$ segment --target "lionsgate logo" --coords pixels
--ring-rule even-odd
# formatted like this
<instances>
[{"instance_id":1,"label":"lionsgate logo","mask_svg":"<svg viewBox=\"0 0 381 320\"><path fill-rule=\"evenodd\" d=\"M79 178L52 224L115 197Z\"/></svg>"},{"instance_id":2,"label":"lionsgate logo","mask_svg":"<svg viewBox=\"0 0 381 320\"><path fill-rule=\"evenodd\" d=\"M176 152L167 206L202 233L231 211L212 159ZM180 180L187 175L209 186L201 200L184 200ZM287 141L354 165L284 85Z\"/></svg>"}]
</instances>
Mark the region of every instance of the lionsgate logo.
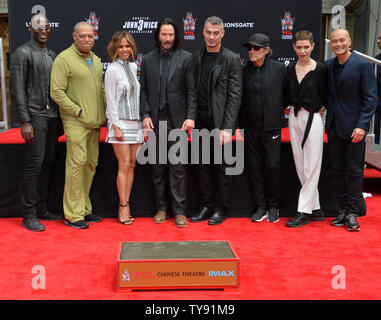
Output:
<instances>
[{"instance_id":1,"label":"lionsgate logo","mask_svg":"<svg viewBox=\"0 0 381 320\"><path fill-rule=\"evenodd\" d=\"M60 26L60 22L49 22L49 25L51 29L54 28L59 28ZM28 27L32 24L30 22L26 22L25 24L26 28L30 28ZM34 29L38 29L38 25L37 27L36 25Z\"/></svg>"},{"instance_id":2,"label":"lionsgate logo","mask_svg":"<svg viewBox=\"0 0 381 320\"><path fill-rule=\"evenodd\" d=\"M254 22L225 22L223 26L224 26L225 29L233 28L242 29L247 28L251 29L254 28L255 24Z\"/></svg>"},{"instance_id":3,"label":"lionsgate logo","mask_svg":"<svg viewBox=\"0 0 381 320\"><path fill-rule=\"evenodd\" d=\"M122 28L127 30L129 33L134 34L151 34L157 27L158 21L153 21L148 17L132 17L131 20L125 22Z\"/></svg>"},{"instance_id":4,"label":"lionsgate logo","mask_svg":"<svg viewBox=\"0 0 381 320\"><path fill-rule=\"evenodd\" d=\"M196 22L197 18L194 18L192 12L187 12L186 17L187 18L183 19L184 27L184 40L195 40L195 34Z\"/></svg>"},{"instance_id":5,"label":"lionsgate logo","mask_svg":"<svg viewBox=\"0 0 381 320\"><path fill-rule=\"evenodd\" d=\"M137 156L137 162L142 165L149 164L173 164L171 165L184 164L226 164L225 175L239 175L243 172L244 166L244 143L235 143L235 152L233 149L233 143L230 142L222 145L220 141L220 129L214 129L210 131L206 129L193 129L191 133L191 141L188 143L188 135L186 131L179 129L173 129L168 133L167 121L160 121L158 135L153 131L147 131L148 141L141 146ZM244 130L240 129L240 134L244 140ZM231 130L225 130L231 134ZM191 154L189 159L189 148Z\"/></svg>"}]
</instances>

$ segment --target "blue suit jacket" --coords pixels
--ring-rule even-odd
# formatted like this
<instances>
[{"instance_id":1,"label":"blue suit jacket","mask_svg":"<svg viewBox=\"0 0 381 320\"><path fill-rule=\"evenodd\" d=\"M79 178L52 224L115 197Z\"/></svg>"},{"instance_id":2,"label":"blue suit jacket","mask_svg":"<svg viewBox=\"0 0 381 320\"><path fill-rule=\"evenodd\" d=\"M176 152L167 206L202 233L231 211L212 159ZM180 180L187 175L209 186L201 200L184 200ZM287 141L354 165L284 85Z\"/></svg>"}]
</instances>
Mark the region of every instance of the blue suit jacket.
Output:
<instances>
[{"instance_id":1,"label":"blue suit jacket","mask_svg":"<svg viewBox=\"0 0 381 320\"><path fill-rule=\"evenodd\" d=\"M328 97L326 125L326 131L328 134L334 123L338 134L342 139L350 139L354 129L359 128L369 131L369 125L377 106L377 88L375 72L372 64L353 52L347 61L341 74L336 88L334 79L334 67L336 58L328 60L324 63L328 66L328 86L329 92Z\"/></svg>"}]
</instances>

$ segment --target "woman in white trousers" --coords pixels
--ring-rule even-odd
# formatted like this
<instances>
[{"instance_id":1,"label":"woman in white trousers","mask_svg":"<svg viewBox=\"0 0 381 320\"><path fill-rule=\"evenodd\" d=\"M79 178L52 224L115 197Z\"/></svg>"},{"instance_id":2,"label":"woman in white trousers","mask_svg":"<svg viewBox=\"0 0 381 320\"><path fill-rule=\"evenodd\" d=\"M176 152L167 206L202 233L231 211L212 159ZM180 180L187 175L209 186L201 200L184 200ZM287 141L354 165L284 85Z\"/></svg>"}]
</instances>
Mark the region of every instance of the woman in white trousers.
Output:
<instances>
[{"instance_id":1,"label":"woman in white trousers","mask_svg":"<svg viewBox=\"0 0 381 320\"><path fill-rule=\"evenodd\" d=\"M320 207L318 187L322 161L323 149L323 136L324 128L322 116L326 105L328 89L327 88L327 71L325 65L312 59L311 54L314 48L313 36L311 32L307 31L301 31L296 33L293 46L298 58L297 62L289 66L286 79L287 87L287 103L292 106L289 119L289 130L293 154L297 173L302 187L299 194L298 205L298 209L296 215L285 224L289 227L300 227L308 223L312 220L324 221L324 216Z\"/></svg>"}]
</instances>

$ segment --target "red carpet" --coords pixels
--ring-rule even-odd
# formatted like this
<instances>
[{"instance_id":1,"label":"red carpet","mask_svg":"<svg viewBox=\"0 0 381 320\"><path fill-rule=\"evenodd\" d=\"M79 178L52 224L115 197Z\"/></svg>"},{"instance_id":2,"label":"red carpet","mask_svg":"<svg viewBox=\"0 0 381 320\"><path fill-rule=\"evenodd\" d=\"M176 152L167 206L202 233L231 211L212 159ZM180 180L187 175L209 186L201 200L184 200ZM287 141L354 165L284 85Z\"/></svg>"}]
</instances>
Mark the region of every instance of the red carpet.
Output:
<instances>
[{"instance_id":1,"label":"red carpet","mask_svg":"<svg viewBox=\"0 0 381 320\"><path fill-rule=\"evenodd\" d=\"M364 192L372 193L374 197L366 199L368 210L367 216L360 218L361 229L360 233L350 233L343 227L339 228L329 225L330 218L323 222L314 222L300 229L290 229L285 227L286 218L282 218L278 224L272 224L266 221L256 224L241 218L227 219L223 225L211 227L205 222L198 224L191 224L185 229L176 228L172 219L161 225L154 224L150 218L137 218L133 226L123 226L114 219L105 219L101 224L92 224L88 230L75 230L64 225L62 221L45 223L47 230L41 233L29 232L20 226L21 218L0 219L0 299L115 299L138 300L206 300L319 299L381 299L381 221L379 217L379 209L381 205L381 174L373 170L366 170L366 178L364 184ZM119 293L115 291L117 248L121 241L182 241L184 240L230 240L232 246L240 259L240 288L235 291L215 291L211 290L193 291L147 291L127 293ZM32 288L32 268L38 264L46 269L46 289L38 290ZM337 265L344 266L346 273L346 290L335 290L332 286L332 281L336 274L332 274L332 269Z\"/></svg>"}]
</instances>

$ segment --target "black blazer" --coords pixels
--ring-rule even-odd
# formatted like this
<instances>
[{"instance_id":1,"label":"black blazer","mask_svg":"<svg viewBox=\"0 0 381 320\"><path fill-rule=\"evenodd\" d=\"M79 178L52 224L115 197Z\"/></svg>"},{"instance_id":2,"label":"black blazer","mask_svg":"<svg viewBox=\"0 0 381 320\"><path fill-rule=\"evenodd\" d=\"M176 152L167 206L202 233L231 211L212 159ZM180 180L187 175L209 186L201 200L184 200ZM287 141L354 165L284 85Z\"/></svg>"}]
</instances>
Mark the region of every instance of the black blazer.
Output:
<instances>
[{"instance_id":1,"label":"black blazer","mask_svg":"<svg viewBox=\"0 0 381 320\"><path fill-rule=\"evenodd\" d=\"M185 119L190 119L195 120L197 111L196 100L194 90L194 85L190 61L191 53L177 48L172 54L168 78L167 91L167 96L171 120L176 128L181 128ZM160 54L159 49L156 49L143 56L140 77L141 90L140 99L140 112L142 119L149 117L151 118L155 127L158 127L159 106L160 96Z\"/></svg>"},{"instance_id":2,"label":"black blazer","mask_svg":"<svg viewBox=\"0 0 381 320\"><path fill-rule=\"evenodd\" d=\"M328 60L324 63L328 66L328 87L329 91L327 109L326 128L326 132L329 133L334 121L337 132L342 139L350 139L354 128L360 128L369 131L369 125L377 106L377 88L375 74L372 64L359 56L353 51L341 73L337 89L334 80L334 67L336 58Z\"/></svg>"},{"instance_id":3,"label":"black blazer","mask_svg":"<svg viewBox=\"0 0 381 320\"><path fill-rule=\"evenodd\" d=\"M242 72L241 63L238 55L227 49L228 48L221 47L216 64L210 75L208 92L209 96L209 106L213 114L213 117L215 128L222 129L230 129L235 132L237 124L238 113L241 105L242 87ZM198 92L198 87L200 83L202 60L206 50L204 49L198 51L193 55L192 62L195 74L196 92Z\"/></svg>"}]
</instances>

